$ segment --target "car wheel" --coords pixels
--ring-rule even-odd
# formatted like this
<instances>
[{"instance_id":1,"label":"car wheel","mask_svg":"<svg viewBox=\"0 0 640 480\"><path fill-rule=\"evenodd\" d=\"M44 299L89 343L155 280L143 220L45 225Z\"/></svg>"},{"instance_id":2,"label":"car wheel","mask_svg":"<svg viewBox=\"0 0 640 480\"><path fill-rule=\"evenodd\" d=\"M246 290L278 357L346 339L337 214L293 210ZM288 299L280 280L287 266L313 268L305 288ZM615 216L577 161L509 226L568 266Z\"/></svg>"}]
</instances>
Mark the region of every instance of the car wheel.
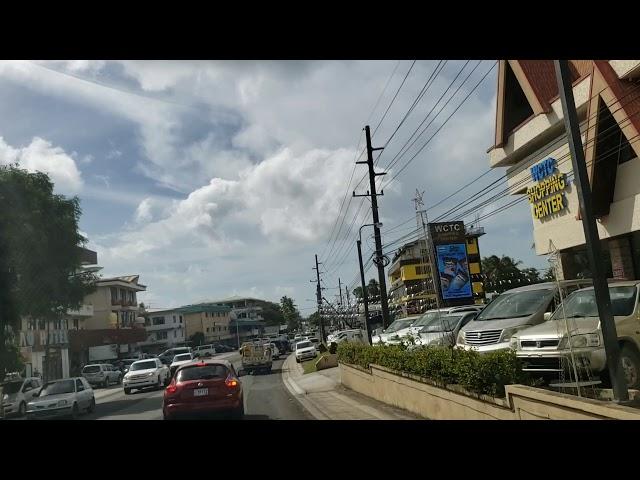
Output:
<instances>
[{"instance_id":1,"label":"car wheel","mask_svg":"<svg viewBox=\"0 0 640 480\"><path fill-rule=\"evenodd\" d=\"M124 388L124 391L125 395L129 395L131 392L131 388Z\"/></svg>"},{"instance_id":2,"label":"car wheel","mask_svg":"<svg viewBox=\"0 0 640 480\"><path fill-rule=\"evenodd\" d=\"M79 411L78 404L74 402L72 409L71 415L74 420L78 418L79 414Z\"/></svg>"},{"instance_id":3,"label":"car wheel","mask_svg":"<svg viewBox=\"0 0 640 480\"><path fill-rule=\"evenodd\" d=\"M87 410L88 413L93 413L95 410L96 403L95 402L95 398L94 396L91 400L91 402Z\"/></svg>"},{"instance_id":4,"label":"car wheel","mask_svg":"<svg viewBox=\"0 0 640 480\"><path fill-rule=\"evenodd\" d=\"M26 413L26 403L23 401L22 401L19 406L18 414L20 417L24 417Z\"/></svg>"},{"instance_id":5,"label":"car wheel","mask_svg":"<svg viewBox=\"0 0 640 480\"><path fill-rule=\"evenodd\" d=\"M237 409L232 412L231 418L235 420L242 420L244 417L244 405L245 404L241 403L241 406Z\"/></svg>"},{"instance_id":6,"label":"car wheel","mask_svg":"<svg viewBox=\"0 0 640 480\"><path fill-rule=\"evenodd\" d=\"M627 388L632 389L636 389L640 388L640 358L636 351L626 344L621 351L621 360L623 371L627 384Z\"/></svg>"}]
</instances>

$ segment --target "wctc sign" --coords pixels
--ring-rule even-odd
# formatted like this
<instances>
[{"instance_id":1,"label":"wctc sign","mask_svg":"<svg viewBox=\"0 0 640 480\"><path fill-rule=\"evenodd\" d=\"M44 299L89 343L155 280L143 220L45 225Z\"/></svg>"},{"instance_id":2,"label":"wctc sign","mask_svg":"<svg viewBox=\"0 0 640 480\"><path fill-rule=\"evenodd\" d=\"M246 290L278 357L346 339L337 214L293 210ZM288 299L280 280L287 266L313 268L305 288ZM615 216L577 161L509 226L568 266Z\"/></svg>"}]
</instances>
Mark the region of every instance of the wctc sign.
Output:
<instances>
[{"instance_id":1,"label":"wctc sign","mask_svg":"<svg viewBox=\"0 0 640 480\"><path fill-rule=\"evenodd\" d=\"M460 222L451 222L429 223L430 233L431 231L432 240L435 245L464 242L465 238L465 231L464 222L458 221Z\"/></svg>"},{"instance_id":2,"label":"wctc sign","mask_svg":"<svg viewBox=\"0 0 640 480\"><path fill-rule=\"evenodd\" d=\"M533 217L536 219L541 219L550 215L558 212L566 208L566 199L564 195L564 191L567 185L566 174L562 173L556 173L557 167L557 161L553 158L549 158L532 167L530 170L532 180L539 183L527 188L527 193L529 201L533 206Z\"/></svg>"}]
</instances>

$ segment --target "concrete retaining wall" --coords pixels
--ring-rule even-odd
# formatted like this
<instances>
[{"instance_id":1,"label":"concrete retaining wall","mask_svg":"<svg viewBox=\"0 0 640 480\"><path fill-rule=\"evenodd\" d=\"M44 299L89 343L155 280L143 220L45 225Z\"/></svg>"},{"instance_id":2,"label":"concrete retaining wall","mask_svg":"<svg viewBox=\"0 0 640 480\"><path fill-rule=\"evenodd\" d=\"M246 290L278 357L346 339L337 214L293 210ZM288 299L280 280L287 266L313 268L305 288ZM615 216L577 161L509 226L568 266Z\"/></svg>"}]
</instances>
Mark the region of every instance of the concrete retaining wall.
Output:
<instances>
[{"instance_id":1,"label":"concrete retaining wall","mask_svg":"<svg viewBox=\"0 0 640 480\"><path fill-rule=\"evenodd\" d=\"M576 420L597 419L629 419L640 420L640 410L597 400L585 399L574 396L521 385L506 385L506 399L500 399L474 395L457 386L438 387L415 375L402 374L381 366L373 365L367 370L356 366L340 363L341 382L344 386L365 395L388 404L404 409L428 419L461 420L572 419Z\"/></svg>"}]
</instances>

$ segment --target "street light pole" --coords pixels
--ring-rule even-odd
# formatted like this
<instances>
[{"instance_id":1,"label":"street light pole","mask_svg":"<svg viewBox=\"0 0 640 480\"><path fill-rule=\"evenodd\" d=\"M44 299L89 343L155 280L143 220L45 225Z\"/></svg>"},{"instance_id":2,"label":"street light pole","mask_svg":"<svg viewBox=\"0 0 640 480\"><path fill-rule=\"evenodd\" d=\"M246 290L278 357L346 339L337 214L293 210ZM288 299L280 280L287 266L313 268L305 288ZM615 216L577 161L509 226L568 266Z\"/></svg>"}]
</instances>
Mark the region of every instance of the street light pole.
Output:
<instances>
[{"instance_id":1,"label":"street light pole","mask_svg":"<svg viewBox=\"0 0 640 480\"><path fill-rule=\"evenodd\" d=\"M604 270L602 250L592 205L592 194L585 159L573 93L570 77L569 65L567 60L554 60L555 71L564 117L564 122L568 140L578 199L581 213L587 253L592 273L595 298L601 325L604 346L612 387L614 400L620 402L629 400L626 380L622 368L615 321L613 316L609 290ZM571 339L568 331L569 343Z\"/></svg>"},{"instance_id":2,"label":"street light pole","mask_svg":"<svg viewBox=\"0 0 640 480\"><path fill-rule=\"evenodd\" d=\"M369 344L373 343L372 342L371 331L369 323L368 301L363 264L361 249L361 236L362 228L369 226L373 226L377 228L382 227L382 223L378 223L374 224L366 224L361 226L359 230L359 238L357 241L357 246L359 262L361 281L363 299L364 307L365 323L365 327Z\"/></svg>"}]
</instances>

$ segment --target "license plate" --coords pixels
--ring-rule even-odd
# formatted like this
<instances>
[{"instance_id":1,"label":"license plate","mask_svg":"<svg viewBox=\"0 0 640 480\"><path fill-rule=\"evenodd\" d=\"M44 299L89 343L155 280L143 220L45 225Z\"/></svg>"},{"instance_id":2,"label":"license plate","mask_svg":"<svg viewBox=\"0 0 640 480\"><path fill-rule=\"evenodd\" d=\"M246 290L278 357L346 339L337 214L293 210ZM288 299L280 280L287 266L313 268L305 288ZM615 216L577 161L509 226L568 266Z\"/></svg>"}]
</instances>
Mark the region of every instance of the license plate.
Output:
<instances>
[{"instance_id":1,"label":"license plate","mask_svg":"<svg viewBox=\"0 0 640 480\"><path fill-rule=\"evenodd\" d=\"M194 396L204 396L208 395L208 388L203 388L201 389L195 389L194 392Z\"/></svg>"}]
</instances>

